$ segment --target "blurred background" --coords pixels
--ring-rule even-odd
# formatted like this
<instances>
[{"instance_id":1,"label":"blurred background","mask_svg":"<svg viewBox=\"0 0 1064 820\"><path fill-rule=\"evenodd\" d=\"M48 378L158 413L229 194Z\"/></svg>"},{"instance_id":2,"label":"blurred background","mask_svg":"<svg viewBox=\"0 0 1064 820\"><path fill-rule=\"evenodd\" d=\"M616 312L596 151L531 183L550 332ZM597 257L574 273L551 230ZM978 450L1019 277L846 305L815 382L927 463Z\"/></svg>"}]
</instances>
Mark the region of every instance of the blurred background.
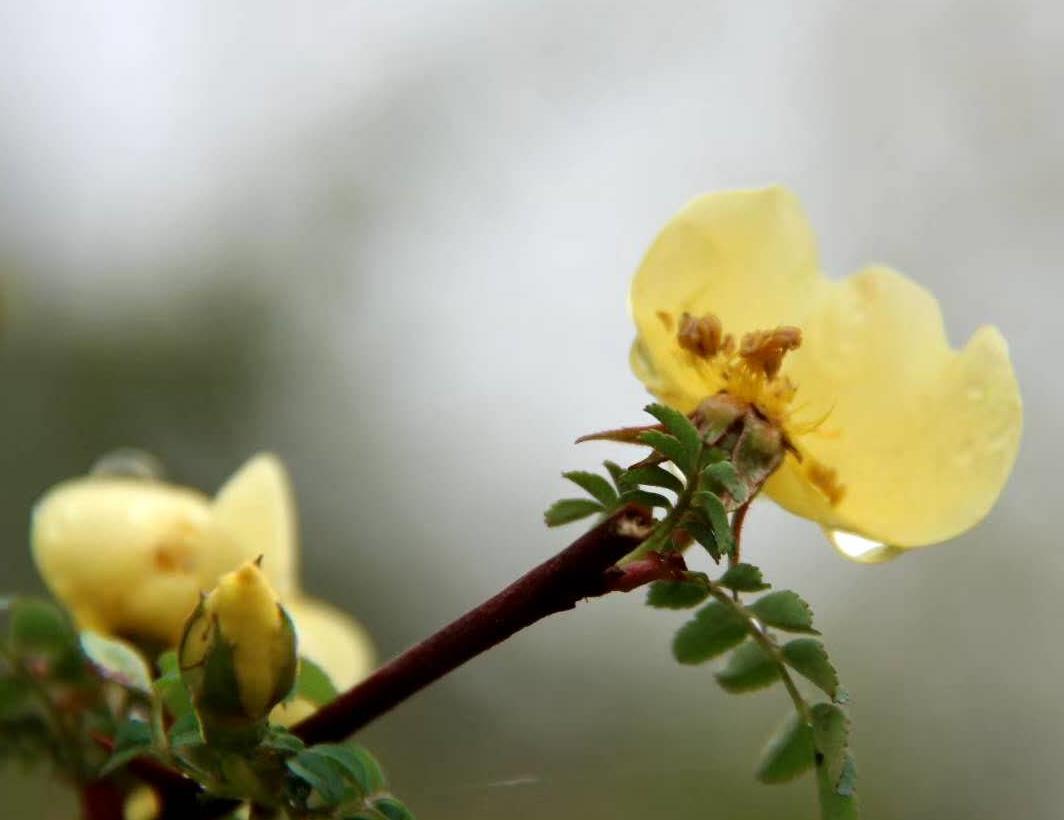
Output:
<instances>
[{"instance_id":1,"label":"blurred background","mask_svg":"<svg viewBox=\"0 0 1064 820\"><path fill-rule=\"evenodd\" d=\"M627 368L626 282L658 227L686 199L705 190L783 182L800 194L821 237L823 266L838 277L871 260L892 263L939 295L954 344L988 321L1009 338L1027 408L1025 442L1012 480L987 523L952 543L881 566L855 566L834 555L814 526L764 504L751 517L746 541L754 561L808 596L853 700L864 816L881 820L1057 818L1064 800L1059 596L1064 568L1051 510L1060 505L1062 382L1051 373L1062 344L1064 14L1056 4L1012 0L866 4L835 2L452 2L63 3L0 4L0 273L5 315L0 343L0 575L5 590L40 591L27 549L27 517L38 494L118 445L138 445L161 455L176 480L213 491L252 451L274 449L290 464L301 504L305 586L361 618L387 658L485 598L577 534L543 529L540 512L565 491L559 472L627 455L607 445L571 446L579 433L638 420L646 396ZM647 610L637 595L599 601L526 632L380 720L365 733L404 799L425 818L813 818L812 783L762 788L751 777L758 749L788 705L778 690L735 699L716 689L709 667L681 668L669 658L669 637L683 617ZM68 818L75 809L44 778L0 774L4 817Z\"/></svg>"}]
</instances>

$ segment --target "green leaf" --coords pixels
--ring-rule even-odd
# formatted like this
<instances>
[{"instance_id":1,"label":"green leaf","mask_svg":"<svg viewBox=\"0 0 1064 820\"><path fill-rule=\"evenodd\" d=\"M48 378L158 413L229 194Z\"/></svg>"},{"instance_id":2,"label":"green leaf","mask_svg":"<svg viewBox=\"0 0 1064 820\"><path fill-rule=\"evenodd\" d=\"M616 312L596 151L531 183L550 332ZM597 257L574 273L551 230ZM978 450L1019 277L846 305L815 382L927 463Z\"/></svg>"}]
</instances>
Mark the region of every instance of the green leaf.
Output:
<instances>
[{"instance_id":1,"label":"green leaf","mask_svg":"<svg viewBox=\"0 0 1064 820\"><path fill-rule=\"evenodd\" d=\"M378 762L365 748L353 743L344 744L319 744L311 748L317 754L325 757L334 762L359 790L363 796L372 795L387 789L387 781Z\"/></svg>"},{"instance_id":2,"label":"green leaf","mask_svg":"<svg viewBox=\"0 0 1064 820\"><path fill-rule=\"evenodd\" d=\"M808 604L793 591L783 590L764 595L748 607L764 624L787 631L801 633L819 634L812 626L812 613Z\"/></svg>"},{"instance_id":3,"label":"green leaf","mask_svg":"<svg viewBox=\"0 0 1064 820\"><path fill-rule=\"evenodd\" d=\"M190 711L175 719L169 730L169 743L172 748L200 745L204 742L201 725L195 713Z\"/></svg>"},{"instance_id":4,"label":"green leaf","mask_svg":"<svg viewBox=\"0 0 1064 820\"><path fill-rule=\"evenodd\" d=\"M0 677L0 721L20 713L25 709L30 701L30 696L32 692L32 688L28 681L17 677Z\"/></svg>"},{"instance_id":5,"label":"green leaf","mask_svg":"<svg viewBox=\"0 0 1064 820\"><path fill-rule=\"evenodd\" d=\"M730 495L736 504L743 504L749 496L749 491L744 481L740 478L733 465L728 461L721 460L710 464L703 469L702 474L703 479L709 482L712 490L722 489Z\"/></svg>"},{"instance_id":6,"label":"green leaf","mask_svg":"<svg viewBox=\"0 0 1064 820\"><path fill-rule=\"evenodd\" d=\"M122 641L105 636L90 630L81 631L80 644L83 652L104 677L126 687L148 695L152 693L151 675L146 661L132 646Z\"/></svg>"},{"instance_id":7,"label":"green leaf","mask_svg":"<svg viewBox=\"0 0 1064 820\"><path fill-rule=\"evenodd\" d=\"M771 586L763 581L762 572L758 567L745 563L738 563L728 568L718 581L720 585L738 592L755 592L767 589Z\"/></svg>"},{"instance_id":8,"label":"green leaf","mask_svg":"<svg viewBox=\"0 0 1064 820\"><path fill-rule=\"evenodd\" d=\"M782 647L782 653L789 666L813 683L833 699L836 695L839 682L837 672L830 662L826 650L820 641L810 638L800 638L791 641Z\"/></svg>"},{"instance_id":9,"label":"green leaf","mask_svg":"<svg viewBox=\"0 0 1064 820\"><path fill-rule=\"evenodd\" d=\"M127 720L119 725L114 738L114 748L111 756L102 767L100 774L106 775L120 768L134 758L152 750L152 729L148 723L140 720Z\"/></svg>"},{"instance_id":10,"label":"green leaf","mask_svg":"<svg viewBox=\"0 0 1064 820\"><path fill-rule=\"evenodd\" d=\"M683 482L671 472L659 466L645 466L631 469L624 474L624 481L632 486L643 485L659 487L672 491L678 495L683 492L684 488Z\"/></svg>"},{"instance_id":11,"label":"green leaf","mask_svg":"<svg viewBox=\"0 0 1064 820\"><path fill-rule=\"evenodd\" d=\"M581 471L570 471L562 474L564 478L568 479L583 489L605 507L612 507L618 501L618 494L606 479L601 476L591 472Z\"/></svg>"},{"instance_id":12,"label":"green leaf","mask_svg":"<svg viewBox=\"0 0 1064 820\"><path fill-rule=\"evenodd\" d=\"M849 735L849 721L846 715L838 706L828 703L817 703L811 709L814 744L819 757L818 763L826 768L833 782L838 780L842 773Z\"/></svg>"},{"instance_id":13,"label":"green leaf","mask_svg":"<svg viewBox=\"0 0 1064 820\"><path fill-rule=\"evenodd\" d=\"M10 614L9 635L11 648L16 654L47 655L54 658L72 651L77 651L78 636L66 615L55 605L45 600L30 598L19 598L11 604Z\"/></svg>"},{"instance_id":14,"label":"green leaf","mask_svg":"<svg viewBox=\"0 0 1064 820\"><path fill-rule=\"evenodd\" d=\"M626 471L613 461L607 460L602 462L609 473L614 484L618 492L622 492L627 487L625 476Z\"/></svg>"},{"instance_id":15,"label":"green leaf","mask_svg":"<svg viewBox=\"0 0 1064 820\"><path fill-rule=\"evenodd\" d=\"M685 664L698 664L720 655L742 642L747 633L746 622L742 616L729 607L715 600L702 609L676 633L673 643L673 654L679 662Z\"/></svg>"},{"instance_id":16,"label":"green leaf","mask_svg":"<svg viewBox=\"0 0 1064 820\"><path fill-rule=\"evenodd\" d=\"M758 780L767 784L783 783L793 780L815 765L815 754L812 729L794 712L779 728L764 748L756 774Z\"/></svg>"},{"instance_id":17,"label":"green leaf","mask_svg":"<svg viewBox=\"0 0 1064 820\"><path fill-rule=\"evenodd\" d=\"M296 682L293 691L293 696L301 697L317 706L322 706L332 701L339 693L325 672L318 664L306 657L301 657Z\"/></svg>"},{"instance_id":18,"label":"green leaf","mask_svg":"<svg viewBox=\"0 0 1064 820\"><path fill-rule=\"evenodd\" d=\"M682 520L680 527L705 548L714 560L719 562L721 557L720 549L715 532L703 515L696 513L691 513Z\"/></svg>"},{"instance_id":19,"label":"green leaf","mask_svg":"<svg viewBox=\"0 0 1064 820\"><path fill-rule=\"evenodd\" d=\"M725 668L716 674L717 681L728 693L742 693L757 690L770 685L779 680L779 668L775 660L768 655L756 641L749 640L738 647L731 655Z\"/></svg>"},{"instance_id":20,"label":"green leaf","mask_svg":"<svg viewBox=\"0 0 1064 820\"><path fill-rule=\"evenodd\" d=\"M573 522L597 513L604 512L604 508L597 502L587 499L563 499L554 503L545 513L545 519L547 526L552 527L559 526Z\"/></svg>"},{"instance_id":21,"label":"green leaf","mask_svg":"<svg viewBox=\"0 0 1064 820\"><path fill-rule=\"evenodd\" d=\"M189 693L180 673L176 651L168 650L159 656L157 663L161 673L154 683L154 688L170 713L175 720L194 711Z\"/></svg>"},{"instance_id":22,"label":"green leaf","mask_svg":"<svg viewBox=\"0 0 1064 820\"><path fill-rule=\"evenodd\" d=\"M729 555L733 554L735 547L734 537L723 501L716 495L707 491L701 491L695 494L695 500L700 506L712 528L721 555Z\"/></svg>"},{"instance_id":23,"label":"green leaf","mask_svg":"<svg viewBox=\"0 0 1064 820\"><path fill-rule=\"evenodd\" d=\"M666 609L685 609L695 606L705 600L709 594L709 590L705 580L696 577L701 574L690 573L688 579L675 581L663 580L652 583L648 589L646 602L649 606Z\"/></svg>"},{"instance_id":24,"label":"green leaf","mask_svg":"<svg viewBox=\"0 0 1064 820\"><path fill-rule=\"evenodd\" d=\"M344 782L341 766L328 756L320 753L317 747L311 747L286 760L285 764L292 773L312 787L327 805L337 805L347 797L347 789Z\"/></svg>"},{"instance_id":25,"label":"green leaf","mask_svg":"<svg viewBox=\"0 0 1064 820\"><path fill-rule=\"evenodd\" d=\"M852 757L846 753L843 764L843 772L837 782L831 777L826 768L822 766L818 768L817 775L819 798L822 820L858 820L859 816L857 801L854 795L857 775L856 768Z\"/></svg>"},{"instance_id":26,"label":"green leaf","mask_svg":"<svg viewBox=\"0 0 1064 820\"><path fill-rule=\"evenodd\" d=\"M701 436L692 422L682 413L670 407L659 404L652 404L645 408L646 412L657 418L680 444L689 460L689 465L694 463L702 447Z\"/></svg>"},{"instance_id":27,"label":"green leaf","mask_svg":"<svg viewBox=\"0 0 1064 820\"><path fill-rule=\"evenodd\" d=\"M414 820L414 815L397 799L393 797L383 797L373 802L373 807L383 815L388 820Z\"/></svg>"},{"instance_id":28,"label":"green leaf","mask_svg":"<svg viewBox=\"0 0 1064 820\"><path fill-rule=\"evenodd\" d=\"M263 741L262 745L268 748L283 752L296 753L306 748L304 742L284 727L276 725L272 725Z\"/></svg>"},{"instance_id":29,"label":"green leaf","mask_svg":"<svg viewBox=\"0 0 1064 820\"><path fill-rule=\"evenodd\" d=\"M626 490L621 496L621 501L625 503L633 503L642 505L648 507L658 507L671 510L672 504L666 497L659 494L641 490L635 489L633 490Z\"/></svg>"},{"instance_id":30,"label":"green leaf","mask_svg":"<svg viewBox=\"0 0 1064 820\"><path fill-rule=\"evenodd\" d=\"M689 474L691 470L691 458L679 440L672 435L655 430L648 430L639 435L640 442L650 447L680 468L685 474Z\"/></svg>"}]
</instances>

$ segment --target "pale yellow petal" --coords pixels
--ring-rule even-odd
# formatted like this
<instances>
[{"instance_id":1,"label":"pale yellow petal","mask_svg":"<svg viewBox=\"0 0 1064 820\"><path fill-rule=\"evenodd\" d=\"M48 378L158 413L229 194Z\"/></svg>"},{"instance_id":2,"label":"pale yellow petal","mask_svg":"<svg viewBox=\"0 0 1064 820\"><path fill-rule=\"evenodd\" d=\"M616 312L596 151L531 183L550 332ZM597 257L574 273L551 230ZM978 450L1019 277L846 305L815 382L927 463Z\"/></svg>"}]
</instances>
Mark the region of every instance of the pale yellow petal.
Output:
<instances>
[{"instance_id":1,"label":"pale yellow petal","mask_svg":"<svg viewBox=\"0 0 1064 820\"><path fill-rule=\"evenodd\" d=\"M199 569L200 536L210 512L206 498L196 491L137 479L98 477L86 477L63 482L47 492L35 506L31 526L32 549L40 574L55 596L67 606L81 626L104 632L168 643L176 642L185 620L196 605L203 582Z\"/></svg>"},{"instance_id":2,"label":"pale yellow petal","mask_svg":"<svg viewBox=\"0 0 1064 820\"><path fill-rule=\"evenodd\" d=\"M375 655L372 643L364 629L352 618L337 608L313 598L302 597L285 602L285 606L296 627L299 643L299 653L321 666L335 686L341 690L348 688L364 678L373 669Z\"/></svg>"},{"instance_id":3,"label":"pale yellow petal","mask_svg":"<svg viewBox=\"0 0 1064 820\"><path fill-rule=\"evenodd\" d=\"M950 349L936 301L927 291L892 270L874 267L831 286L801 324L806 341L789 359L784 372L799 386L796 402L808 419L828 415L816 430L794 439L806 459L800 466L792 457L769 483L766 491L785 508L823 524L829 530L844 530L895 548L913 547L944 541L975 525L989 510L1005 484L1017 452L1022 424L1021 400L1005 342L995 328L980 328L961 352ZM812 465L833 470L844 495L834 507L809 478ZM878 560L896 554L896 550L869 551L863 560Z\"/></svg>"},{"instance_id":4,"label":"pale yellow petal","mask_svg":"<svg viewBox=\"0 0 1064 820\"><path fill-rule=\"evenodd\" d=\"M297 521L295 503L287 472L281 460L271 453L261 453L248 460L217 493L213 501L211 518L205 537L210 543L205 560L213 561L215 575L229 571L244 562L262 556L262 567L274 588L282 598L297 593Z\"/></svg>"},{"instance_id":5,"label":"pale yellow petal","mask_svg":"<svg viewBox=\"0 0 1064 820\"><path fill-rule=\"evenodd\" d=\"M677 323L684 311L696 316L714 312L722 321L725 331L736 334L788 324L797 324L828 285L819 272L815 238L796 197L789 190L778 188L710 194L693 200L668 223L648 251L632 283L629 305L639 333L630 356L634 372L659 399L688 413L699 401L721 388L710 370L693 366L692 357L676 344Z\"/></svg>"}]
</instances>

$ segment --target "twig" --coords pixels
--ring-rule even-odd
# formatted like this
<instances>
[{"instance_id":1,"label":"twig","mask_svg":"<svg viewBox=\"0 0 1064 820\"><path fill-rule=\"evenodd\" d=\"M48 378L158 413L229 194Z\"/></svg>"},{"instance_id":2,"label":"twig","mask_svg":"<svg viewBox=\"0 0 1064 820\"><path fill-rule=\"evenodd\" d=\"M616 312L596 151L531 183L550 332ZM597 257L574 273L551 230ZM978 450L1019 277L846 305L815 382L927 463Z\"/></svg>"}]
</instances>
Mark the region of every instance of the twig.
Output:
<instances>
[{"instance_id":1,"label":"twig","mask_svg":"<svg viewBox=\"0 0 1064 820\"><path fill-rule=\"evenodd\" d=\"M643 541L652 522L646 510L630 504L602 522L555 556L526 574L501 592L383 666L364 681L292 728L294 733L309 744L342 740L459 666L548 615L571 609L582 599L603 595L611 590L609 570Z\"/></svg>"}]
</instances>

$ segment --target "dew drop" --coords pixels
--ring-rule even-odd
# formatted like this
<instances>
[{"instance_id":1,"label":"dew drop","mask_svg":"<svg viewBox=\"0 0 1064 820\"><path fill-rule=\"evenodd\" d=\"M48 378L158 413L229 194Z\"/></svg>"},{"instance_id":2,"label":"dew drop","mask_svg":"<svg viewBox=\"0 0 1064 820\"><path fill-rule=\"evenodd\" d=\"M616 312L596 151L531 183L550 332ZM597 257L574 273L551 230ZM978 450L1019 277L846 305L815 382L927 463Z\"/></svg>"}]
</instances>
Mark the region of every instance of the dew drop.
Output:
<instances>
[{"instance_id":1,"label":"dew drop","mask_svg":"<svg viewBox=\"0 0 1064 820\"><path fill-rule=\"evenodd\" d=\"M852 560L864 563L877 563L891 560L900 556L904 550L849 532L837 530L826 530L827 537L841 553Z\"/></svg>"}]
</instances>

